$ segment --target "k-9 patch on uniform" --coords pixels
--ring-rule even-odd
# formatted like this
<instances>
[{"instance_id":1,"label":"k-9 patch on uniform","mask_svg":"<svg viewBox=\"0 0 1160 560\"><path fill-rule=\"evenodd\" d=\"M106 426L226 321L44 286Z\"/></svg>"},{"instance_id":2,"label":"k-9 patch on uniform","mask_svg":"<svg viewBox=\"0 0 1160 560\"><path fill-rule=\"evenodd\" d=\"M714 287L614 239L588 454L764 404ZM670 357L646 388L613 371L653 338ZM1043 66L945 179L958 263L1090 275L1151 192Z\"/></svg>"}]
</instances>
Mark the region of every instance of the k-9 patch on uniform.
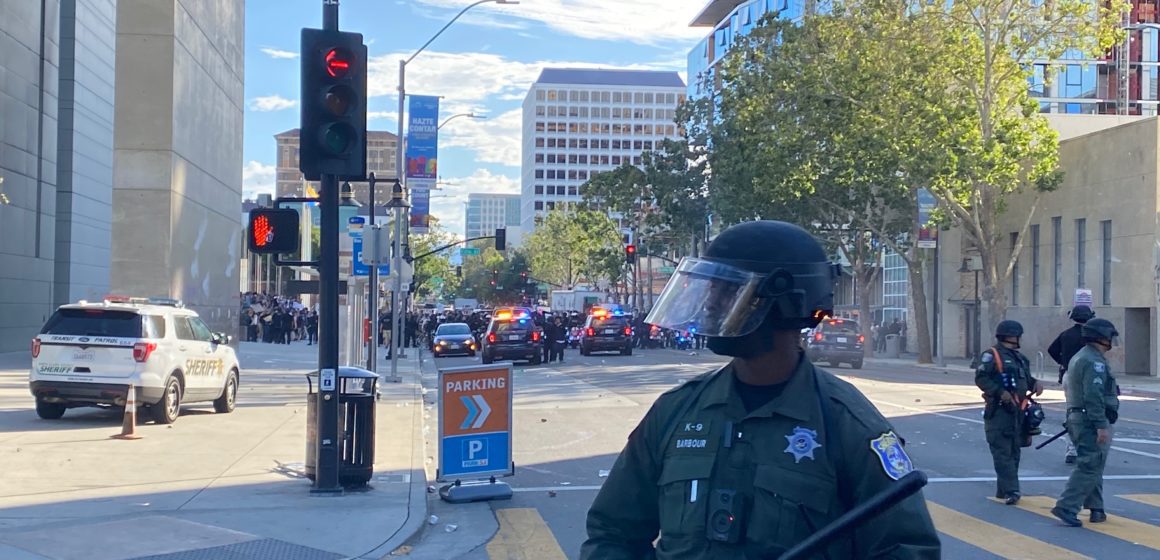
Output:
<instances>
[{"instance_id":1,"label":"k-9 patch on uniform","mask_svg":"<svg viewBox=\"0 0 1160 560\"><path fill-rule=\"evenodd\" d=\"M870 441L870 446L881 461L885 474L896 481L913 470L913 464L903 448L900 440L892 430Z\"/></svg>"}]
</instances>

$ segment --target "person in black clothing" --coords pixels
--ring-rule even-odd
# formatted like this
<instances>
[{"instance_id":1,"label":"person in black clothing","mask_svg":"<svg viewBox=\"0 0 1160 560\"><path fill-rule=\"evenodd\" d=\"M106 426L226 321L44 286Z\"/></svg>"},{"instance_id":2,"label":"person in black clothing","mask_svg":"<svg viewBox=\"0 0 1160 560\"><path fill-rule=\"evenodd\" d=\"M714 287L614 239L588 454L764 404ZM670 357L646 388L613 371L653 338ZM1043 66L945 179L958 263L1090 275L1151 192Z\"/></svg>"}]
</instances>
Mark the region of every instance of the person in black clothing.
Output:
<instances>
[{"instance_id":1,"label":"person in black clothing","mask_svg":"<svg viewBox=\"0 0 1160 560\"><path fill-rule=\"evenodd\" d=\"M306 321L306 325L308 337L308 345L317 344L318 336L318 317L316 312L312 311L308 315Z\"/></svg>"},{"instance_id":2,"label":"person in black clothing","mask_svg":"<svg viewBox=\"0 0 1160 560\"><path fill-rule=\"evenodd\" d=\"M1086 345L1081 334L1082 326L1095 316L1093 311L1088 305L1076 305L1069 313L1069 318L1074 321L1073 325L1059 334L1048 348L1048 353L1059 366L1058 382L1062 384L1069 364L1073 356ZM1074 464L1077 456L1076 449L1073 443L1068 439L1065 454L1065 464Z\"/></svg>"},{"instance_id":3,"label":"person in black clothing","mask_svg":"<svg viewBox=\"0 0 1160 560\"><path fill-rule=\"evenodd\" d=\"M551 351L549 356L551 361L556 361L557 359L562 363L564 360L564 349L567 343L567 330L563 323L562 318L556 317L551 325L551 329L548 333L547 343L550 345Z\"/></svg>"},{"instance_id":4,"label":"person in black clothing","mask_svg":"<svg viewBox=\"0 0 1160 560\"><path fill-rule=\"evenodd\" d=\"M416 317L413 313L407 313L405 321L405 347L412 348L416 347L416 340L418 329L418 321Z\"/></svg>"},{"instance_id":5,"label":"person in black clothing","mask_svg":"<svg viewBox=\"0 0 1160 560\"><path fill-rule=\"evenodd\" d=\"M282 316L283 326L282 330L283 344L290 344L292 339L292 334L294 330L294 317L288 312L284 312Z\"/></svg>"}]
</instances>

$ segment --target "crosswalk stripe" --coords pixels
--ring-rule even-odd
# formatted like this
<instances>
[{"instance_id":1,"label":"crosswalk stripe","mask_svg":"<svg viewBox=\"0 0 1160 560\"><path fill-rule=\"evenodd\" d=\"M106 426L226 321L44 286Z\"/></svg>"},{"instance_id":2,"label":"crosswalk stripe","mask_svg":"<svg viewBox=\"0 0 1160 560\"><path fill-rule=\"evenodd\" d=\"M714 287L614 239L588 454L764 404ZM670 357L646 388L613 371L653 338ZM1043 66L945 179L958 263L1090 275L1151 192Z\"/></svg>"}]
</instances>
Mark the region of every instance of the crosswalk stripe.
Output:
<instances>
[{"instance_id":1,"label":"crosswalk stripe","mask_svg":"<svg viewBox=\"0 0 1160 560\"><path fill-rule=\"evenodd\" d=\"M1160 530L1155 526L1119 516L1109 515L1106 522L1095 524L1087 522L1086 518L1081 518L1084 522L1085 529L1156 550L1160 550ZM1055 505L1057 499L1047 496L1024 496L1017 506L1022 510L1037 514L1058 521L1050 511Z\"/></svg>"},{"instance_id":2,"label":"crosswalk stripe","mask_svg":"<svg viewBox=\"0 0 1160 560\"><path fill-rule=\"evenodd\" d=\"M1119 495L1118 497L1145 504L1157 507L1160 507L1160 494L1131 494L1129 495Z\"/></svg>"},{"instance_id":3,"label":"crosswalk stripe","mask_svg":"<svg viewBox=\"0 0 1160 560\"><path fill-rule=\"evenodd\" d=\"M1010 530L1001 526L989 523L932 502L928 500L927 505L938 531L998 556L1014 560L1049 558L1053 560L1091 560L1089 557Z\"/></svg>"},{"instance_id":4,"label":"crosswalk stripe","mask_svg":"<svg viewBox=\"0 0 1160 560\"><path fill-rule=\"evenodd\" d=\"M536 509L531 508L496 509L496 516L499 523L499 530L486 547L488 558L492 560L566 560L566 556L549 527Z\"/></svg>"}]
</instances>

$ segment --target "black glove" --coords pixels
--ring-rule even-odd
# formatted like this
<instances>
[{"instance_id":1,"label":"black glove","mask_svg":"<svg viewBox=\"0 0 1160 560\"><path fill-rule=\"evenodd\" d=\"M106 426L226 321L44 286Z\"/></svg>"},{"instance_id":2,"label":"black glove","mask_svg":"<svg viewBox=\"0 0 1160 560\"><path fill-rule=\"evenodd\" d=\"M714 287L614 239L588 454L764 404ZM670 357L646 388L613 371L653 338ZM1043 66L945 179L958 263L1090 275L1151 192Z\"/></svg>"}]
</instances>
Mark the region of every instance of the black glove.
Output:
<instances>
[{"instance_id":1,"label":"black glove","mask_svg":"<svg viewBox=\"0 0 1160 560\"><path fill-rule=\"evenodd\" d=\"M1105 414L1108 420L1109 424L1114 425L1118 419L1118 410L1109 408L1105 410Z\"/></svg>"},{"instance_id":2,"label":"black glove","mask_svg":"<svg viewBox=\"0 0 1160 560\"><path fill-rule=\"evenodd\" d=\"M1058 380L1057 383L1062 384L1066 370L1062 367L1059 370Z\"/></svg>"}]
</instances>

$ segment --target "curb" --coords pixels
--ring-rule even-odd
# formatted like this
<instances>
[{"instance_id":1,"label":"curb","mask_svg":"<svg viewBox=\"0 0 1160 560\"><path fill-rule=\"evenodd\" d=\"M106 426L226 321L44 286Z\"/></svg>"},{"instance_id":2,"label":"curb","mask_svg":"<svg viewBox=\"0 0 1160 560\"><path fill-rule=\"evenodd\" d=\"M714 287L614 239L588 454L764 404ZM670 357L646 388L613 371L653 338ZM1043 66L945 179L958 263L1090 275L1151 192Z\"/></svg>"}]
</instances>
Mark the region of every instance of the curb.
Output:
<instances>
[{"instance_id":1,"label":"curb","mask_svg":"<svg viewBox=\"0 0 1160 560\"><path fill-rule=\"evenodd\" d=\"M411 392L410 405L412 411L410 477L408 504L406 518L402 526L378 547L355 558L359 560L377 560L394 557L390 554L409 541L423 529L428 513L427 493L428 479L424 466L425 446L423 435L423 416L424 406L422 394L421 373L400 373L403 378L402 384L408 385ZM413 369L417 371L419 366L417 361Z\"/></svg>"}]
</instances>

